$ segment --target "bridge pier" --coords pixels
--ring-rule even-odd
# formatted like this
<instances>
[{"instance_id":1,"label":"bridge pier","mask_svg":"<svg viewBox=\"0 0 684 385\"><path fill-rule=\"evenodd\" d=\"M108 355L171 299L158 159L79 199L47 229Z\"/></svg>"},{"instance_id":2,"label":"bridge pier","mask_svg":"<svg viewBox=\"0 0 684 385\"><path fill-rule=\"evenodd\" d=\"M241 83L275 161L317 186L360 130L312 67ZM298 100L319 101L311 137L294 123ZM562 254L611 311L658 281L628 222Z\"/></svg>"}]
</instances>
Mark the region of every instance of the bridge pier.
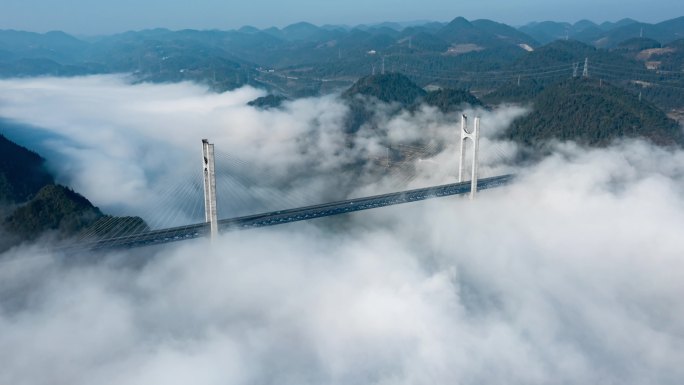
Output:
<instances>
[{"instance_id":1,"label":"bridge pier","mask_svg":"<svg viewBox=\"0 0 684 385\"><path fill-rule=\"evenodd\" d=\"M218 233L217 205L216 200L215 164L214 148L214 144L210 144L207 139L202 139L203 149L203 166L204 188L205 218L205 222L210 223L210 239L215 239Z\"/></svg>"},{"instance_id":2,"label":"bridge pier","mask_svg":"<svg viewBox=\"0 0 684 385\"><path fill-rule=\"evenodd\" d=\"M465 144L467 139L471 140L473 144L472 157L471 161L472 165L471 178L471 186L470 199L473 200L477 191L478 177L478 159L479 143L480 121L479 117L475 117L474 128L472 132L468 131L467 117L464 113L461 120L460 153L460 160L459 167L458 182L463 182L465 167Z\"/></svg>"}]
</instances>

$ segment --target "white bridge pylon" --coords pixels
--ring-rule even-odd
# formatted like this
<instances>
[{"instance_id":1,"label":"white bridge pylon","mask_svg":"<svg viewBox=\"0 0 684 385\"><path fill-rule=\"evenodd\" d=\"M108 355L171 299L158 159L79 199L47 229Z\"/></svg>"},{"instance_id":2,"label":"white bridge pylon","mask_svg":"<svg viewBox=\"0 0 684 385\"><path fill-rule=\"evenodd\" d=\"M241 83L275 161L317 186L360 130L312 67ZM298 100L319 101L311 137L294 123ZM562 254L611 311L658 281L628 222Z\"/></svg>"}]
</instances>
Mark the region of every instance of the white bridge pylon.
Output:
<instances>
[{"instance_id":1,"label":"white bridge pylon","mask_svg":"<svg viewBox=\"0 0 684 385\"><path fill-rule=\"evenodd\" d=\"M218 227L216 195L215 167L214 144L209 143L207 139L202 139L203 151L203 168L204 190L205 216L205 221L210 224L210 235L211 239L215 239L218 233Z\"/></svg>"},{"instance_id":2,"label":"white bridge pylon","mask_svg":"<svg viewBox=\"0 0 684 385\"><path fill-rule=\"evenodd\" d=\"M470 199L473 200L477 192L478 174L478 154L479 144L480 122L480 118L476 116L474 123L474 127L471 133L468 130L468 118L464 113L461 119L460 152L459 172L458 177L458 182L463 182L465 167L465 144L467 139L471 140L473 144L472 149L472 157L471 161L472 165L471 178L471 186Z\"/></svg>"},{"instance_id":3,"label":"white bridge pylon","mask_svg":"<svg viewBox=\"0 0 684 385\"><path fill-rule=\"evenodd\" d=\"M204 186L205 222L209 223L210 227L210 238L215 239L218 234L217 201L216 196L215 163L214 144L210 143L207 139L202 139L203 170ZM470 199L474 199L477 192L478 182L478 156L480 125L480 118L476 117L474 123L474 127L471 133L468 129L468 122L467 116L463 113L461 121L460 150L460 158L458 178L458 182L463 182L465 167L465 147L466 140L471 140L473 144L471 163L471 184Z\"/></svg>"}]
</instances>

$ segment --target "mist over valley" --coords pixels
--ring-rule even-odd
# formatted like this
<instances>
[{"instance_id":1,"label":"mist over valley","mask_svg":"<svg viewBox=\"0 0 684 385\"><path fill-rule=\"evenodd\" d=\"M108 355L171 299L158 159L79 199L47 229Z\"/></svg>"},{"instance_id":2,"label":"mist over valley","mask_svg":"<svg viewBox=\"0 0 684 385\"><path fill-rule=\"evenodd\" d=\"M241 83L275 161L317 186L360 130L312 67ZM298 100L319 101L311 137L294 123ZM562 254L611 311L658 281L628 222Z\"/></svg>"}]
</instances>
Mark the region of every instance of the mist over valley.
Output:
<instances>
[{"instance_id":1,"label":"mist over valley","mask_svg":"<svg viewBox=\"0 0 684 385\"><path fill-rule=\"evenodd\" d=\"M611 22L537 22L515 27L490 20L457 17L448 22L381 23L350 26L297 23L281 28L244 27L231 30L151 29L97 36L0 30L0 363L0 383L15 384L256 384L590 383L679 384L684 378L684 285L680 272L684 266L684 131L684 17L650 23L627 19ZM479 191L473 199L457 195L243 230L222 228L217 236L179 237L145 247L91 249L77 246L110 239L132 239L169 228L206 228L203 138L214 144L218 219L237 218L358 199L459 183L461 120L466 119L470 132L479 118L477 178L513 175L510 183ZM468 163L464 181L473 178Z\"/></svg>"}]
</instances>

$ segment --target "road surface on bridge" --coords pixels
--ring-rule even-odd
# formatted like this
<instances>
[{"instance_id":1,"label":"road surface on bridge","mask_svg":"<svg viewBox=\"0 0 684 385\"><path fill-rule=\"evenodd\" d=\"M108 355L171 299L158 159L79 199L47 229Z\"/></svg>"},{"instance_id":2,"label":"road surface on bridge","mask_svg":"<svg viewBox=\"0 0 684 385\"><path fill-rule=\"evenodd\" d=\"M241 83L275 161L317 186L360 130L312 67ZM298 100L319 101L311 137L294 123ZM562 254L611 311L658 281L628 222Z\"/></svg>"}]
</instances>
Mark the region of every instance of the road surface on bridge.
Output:
<instances>
[{"instance_id":1,"label":"road surface on bridge","mask_svg":"<svg viewBox=\"0 0 684 385\"><path fill-rule=\"evenodd\" d=\"M220 220L218 222L220 231L225 231L263 227L337 215L440 197L467 194L471 189L471 181L456 183L410 190L308 206ZM150 231L137 234L76 244L57 248L57 251L100 250L139 247L192 239L208 235L209 231L209 223L198 223L185 226ZM511 174L487 178L478 180L478 190L489 189L507 184L515 177Z\"/></svg>"}]
</instances>

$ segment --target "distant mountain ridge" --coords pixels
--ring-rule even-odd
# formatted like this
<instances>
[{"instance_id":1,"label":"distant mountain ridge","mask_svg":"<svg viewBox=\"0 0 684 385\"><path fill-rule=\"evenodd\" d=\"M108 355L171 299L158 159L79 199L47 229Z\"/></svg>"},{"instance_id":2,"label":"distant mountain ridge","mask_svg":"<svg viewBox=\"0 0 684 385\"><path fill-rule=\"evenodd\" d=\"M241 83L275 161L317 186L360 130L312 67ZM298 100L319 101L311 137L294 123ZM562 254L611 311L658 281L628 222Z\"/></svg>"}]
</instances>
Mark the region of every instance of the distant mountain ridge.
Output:
<instances>
[{"instance_id":1,"label":"distant mountain ridge","mask_svg":"<svg viewBox=\"0 0 684 385\"><path fill-rule=\"evenodd\" d=\"M426 59L433 61L450 61L469 70L478 66L474 63L484 63L486 68L494 69L514 60L529 50L558 39L575 39L599 47L614 47L626 39L642 36L667 44L684 36L684 16L652 25L629 19L598 24L584 19L573 24L547 21L516 28L494 21L484 19L469 21L462 17L456 17L448 23L429 22L419 23L395 23L389 22L351 27L330 25L319 26L306 22L291 24L281 29L275 27L260 29L249 26L227 31L170 30L162 28L128 32L84 40L57 31L44 34L0 29L0 77L45 75L68 76L107 73L130 72L141 80L158 82L187 80L203 82L218 90L232 89L247 84L284 91L289 87L284 79L265 79L257 68L294 69L298 67L315 67L311 76L343 78L364 76L371 67L378 65L379 56L386 57L396 65L423 65ZM377 52L375 57L368 52Z\"/></svg>"},{"instance_id":2,"label":"distant mountain ridge","mask_svg":"<svg viewBox=\"0 0 684 385\"><path fill-rule=\"evenodd\" d=\"M466 90L476 96L491 100L512 95L511 82L526 92L517 92L525 101L536 88L532 84L543 85L569 78L582 69L587 59L590 76L606 80L675 114L684 105L684 46L680 37L684 35L684 16L651 25L630 19L598 24L586 19L575 23L539 22L516 28L487 19L473 20L457 17L447 23L430 22L407 24L389 22L351 27L342 25L317 26L304 21L281 28L258 28L246 26L236 30L171 30L159 28L100 37L83 41L58 32L39 34L14 31L0 31L0 77L35 76L67 76L114 73L130 73L134 81L161 82L194 81L220 92L248 85L291 99L337 92L370 75L386 73L401 73L421 88L428 86ZM255 104L278 105L277 101L263 99Z\"/></svg>"},{"instance_id":3,"label":"distant mountain ridge","mask_svg":"<svg viewBox=\"0 0 684 385\"><path fill-rule=\"evenodd\" d=\"M128 72L141 81L164 82L191 81L204 83L218 91L233 89L247 84L295 97L327 92L351 84L354 80L380 69L383 60L391 73L403 66L408 73L411 68L447 68L465 71L502 69L512 64L526 53L553 39L568 38L599 46L617 46L619 38L633 38L637 24L645 36L666 45L677 36L684 36L682 18L647 25L630 19L599 24L584 19L574 24L550 22L533 23L517 29L502 23L484 19L470 21L458 16L449 22L399 23L389 22L351 27L340 25L317 26L307 22L300 22L281 28L274 27L262 29L246 26L236 30L185 30L173 31L163 28L135 31L83 40L56 31L44 34L16 31L0 31L0 77L52 75L63 76ZM280 73L269 75L268 69L278 69ZM463 83L457 87L470 87Z\"/></svg>"},{"instance_id":4,"label":"distant mountain ridge","mask_svg":"<svg viewBox=\"0 0 684 385\"><path fill-rule=\"evenodd\" d=\"M640 37L652 38L664 44L684 38L684 16L653 24L639 22L632 19L623 19L615 23L605 22L600 25L588 20L581 20L573 24L561 22L548 21L528 24L518 29L544 44L557 40L571 39L576 40L602 48L611 48L623 41L631 38Z\"/></svg>"},{"instance_id":5,"label":"distant mountain ridge","mask_svg":"<svg viewBox=\"0 0 684 385\"><path fill-rule=\"evenodd\" d=\"M399 23L389 22L351 27L342 25L317 26L304 21L281 28L258 28L246 26L236 30L185 30L173 31L162 28L127 32L83 41L59 32L40 34L17 31L0 31L0 77L45 76L69 76L112 73L131 73L136 81L165 82L192 81L205 84L218 92L249 85L291 98L335 92L370 74L386 72L401 72L421 86L434 85L442 87L467 89L478 95L484 95L502 86L503 79L541 76L541 82L570 76L571 67L589 59L593 70L596 64L604 65L596 74L643 95L663 108L675 109L683 107L681 92L684 82L672 76L664 77L655 72L663 70L677 73L683 70L684 49L679 42L684 34L684 16L651 25L630 19L598 24L588 20L580 20L573 24L548 21L534 23L518 28L487 19L471 20L456 16L451 22Z\"/></svg>"}]
</instances>

